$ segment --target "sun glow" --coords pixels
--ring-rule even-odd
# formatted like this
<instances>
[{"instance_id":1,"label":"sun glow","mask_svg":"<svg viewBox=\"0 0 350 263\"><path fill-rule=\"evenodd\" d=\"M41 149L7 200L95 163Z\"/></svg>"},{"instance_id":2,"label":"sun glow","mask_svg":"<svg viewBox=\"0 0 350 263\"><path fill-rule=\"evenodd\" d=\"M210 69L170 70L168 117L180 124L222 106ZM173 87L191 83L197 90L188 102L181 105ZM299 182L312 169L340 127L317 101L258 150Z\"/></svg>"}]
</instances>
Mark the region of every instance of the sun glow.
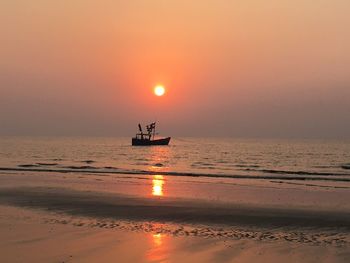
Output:
<instances>
[{"instance_id":1,"label":"sun glow","mask_svg":"<svg viewBox=\"0 0 350 263\"><path fill-rule=\"evenodd\" d=\"M157 85L154 89L154 94L157 96L163 96L165 94L165 90L164 86L160 85Z\"/></svg>"}]
</instances>

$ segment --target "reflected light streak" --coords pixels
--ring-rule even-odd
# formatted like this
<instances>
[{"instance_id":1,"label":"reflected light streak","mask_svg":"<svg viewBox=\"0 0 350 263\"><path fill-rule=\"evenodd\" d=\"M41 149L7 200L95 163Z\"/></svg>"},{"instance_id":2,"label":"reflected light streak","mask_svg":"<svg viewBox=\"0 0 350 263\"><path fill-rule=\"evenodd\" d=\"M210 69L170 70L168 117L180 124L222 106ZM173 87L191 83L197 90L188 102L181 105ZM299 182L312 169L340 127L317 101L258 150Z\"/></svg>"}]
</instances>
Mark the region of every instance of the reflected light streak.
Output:
<instances>
[{"instance_id":1,"label":"reflected light streak","mask_svg":"<svg viewBox=\"0 0 350 263\"><path fill-rule=\"evenodd\" d=\"M162 244L162 237L161 233L156 233L158 234L153 234L153 241L156 246L161 246Z\"/></svg>"},{"instance_id":2,"label":"reflected light streak","mask_svg":"<svg viewBox=\"0 0 350 263\"><path fill-rule=\"evenodd\" d=\"M152 181L152 195L155 196L162 196L164 195L163 191L163 187L165 182L164 181L164 177L161 175L154 175Z\"/></svg>"},{"instance_id":3,"label":"reflected light streak","mask_svg":"<svg viewBox=\"0 0 350 263\"><path fill-rule=\"evenodd\" d=\"M169 256L169 248L167 247L166 236L160 233L156 233L150 235L151 246L150 249L146 255L146 257L149 262L169 262L168 258Z\"/></svg>"}]
</instances>

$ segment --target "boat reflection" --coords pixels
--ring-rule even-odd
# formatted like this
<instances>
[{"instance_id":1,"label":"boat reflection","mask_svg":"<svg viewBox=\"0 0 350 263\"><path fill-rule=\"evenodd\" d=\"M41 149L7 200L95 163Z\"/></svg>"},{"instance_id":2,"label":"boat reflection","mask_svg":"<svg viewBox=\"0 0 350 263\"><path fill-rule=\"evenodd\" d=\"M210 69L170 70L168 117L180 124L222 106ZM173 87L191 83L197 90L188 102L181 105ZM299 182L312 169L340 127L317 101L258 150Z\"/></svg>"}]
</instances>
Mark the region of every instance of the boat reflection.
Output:
<instances>
[{"instance_id":1,"label":"boat reflection","mask_svg":"<svg viewBox=\"0 0 350 263\"><path fill-rule=\"evenodd\" d=\"M162 175L154 175L152 179L152 195L155 196L162 196L164 195L163 188L165 183L164 178Z\"/></svg>"}]
</instances>

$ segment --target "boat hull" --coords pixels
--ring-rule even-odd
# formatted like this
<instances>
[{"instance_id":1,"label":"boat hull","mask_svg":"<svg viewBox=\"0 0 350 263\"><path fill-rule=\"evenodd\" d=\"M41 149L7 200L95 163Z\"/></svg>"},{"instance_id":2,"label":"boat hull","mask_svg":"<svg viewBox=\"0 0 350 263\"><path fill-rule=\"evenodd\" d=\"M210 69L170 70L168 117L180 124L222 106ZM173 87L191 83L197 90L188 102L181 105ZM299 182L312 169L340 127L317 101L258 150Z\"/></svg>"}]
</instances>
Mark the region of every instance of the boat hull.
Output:
<instances>
[{"instance_id":1,"label":"boat hull","mask_svg":"<svg viewBox=\"0 0 350 263\"><path fill-rule=\"evenodd\" d=\"M132 138L132 145L135 146L145 146L162 145L168 145L170 141L171 137L167 137L167 138L158 139L154 140L140 139L136 138Z\"/></svg>"}]
</instances>

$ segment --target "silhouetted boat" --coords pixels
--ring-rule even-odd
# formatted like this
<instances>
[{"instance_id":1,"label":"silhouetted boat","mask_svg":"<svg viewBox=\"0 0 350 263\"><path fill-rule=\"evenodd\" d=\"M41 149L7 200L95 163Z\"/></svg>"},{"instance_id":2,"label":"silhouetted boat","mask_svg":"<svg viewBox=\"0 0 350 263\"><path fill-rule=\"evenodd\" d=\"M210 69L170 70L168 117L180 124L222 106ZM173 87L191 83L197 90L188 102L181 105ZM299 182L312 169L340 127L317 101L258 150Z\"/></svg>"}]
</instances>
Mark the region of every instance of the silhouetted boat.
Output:
<instances>
[{"instance_id":1,"label":"silhouetted boat","mask_svg":"<svg viewBox=\"0 0 350 263\"><path fill-rule=\"evenodd\" d=\"M135 137L133 138L132 139L132 145L135 146L143 146L162 145L168 145L170 141L171 137L169 137L157 139L154 138L156 133L155 132L155 128L156 124L155 122L146 126L147 132L148 133L143 133L141 125L139 123L138 125L140 133L137 133Z\"/></svg>"}]
</instances>

